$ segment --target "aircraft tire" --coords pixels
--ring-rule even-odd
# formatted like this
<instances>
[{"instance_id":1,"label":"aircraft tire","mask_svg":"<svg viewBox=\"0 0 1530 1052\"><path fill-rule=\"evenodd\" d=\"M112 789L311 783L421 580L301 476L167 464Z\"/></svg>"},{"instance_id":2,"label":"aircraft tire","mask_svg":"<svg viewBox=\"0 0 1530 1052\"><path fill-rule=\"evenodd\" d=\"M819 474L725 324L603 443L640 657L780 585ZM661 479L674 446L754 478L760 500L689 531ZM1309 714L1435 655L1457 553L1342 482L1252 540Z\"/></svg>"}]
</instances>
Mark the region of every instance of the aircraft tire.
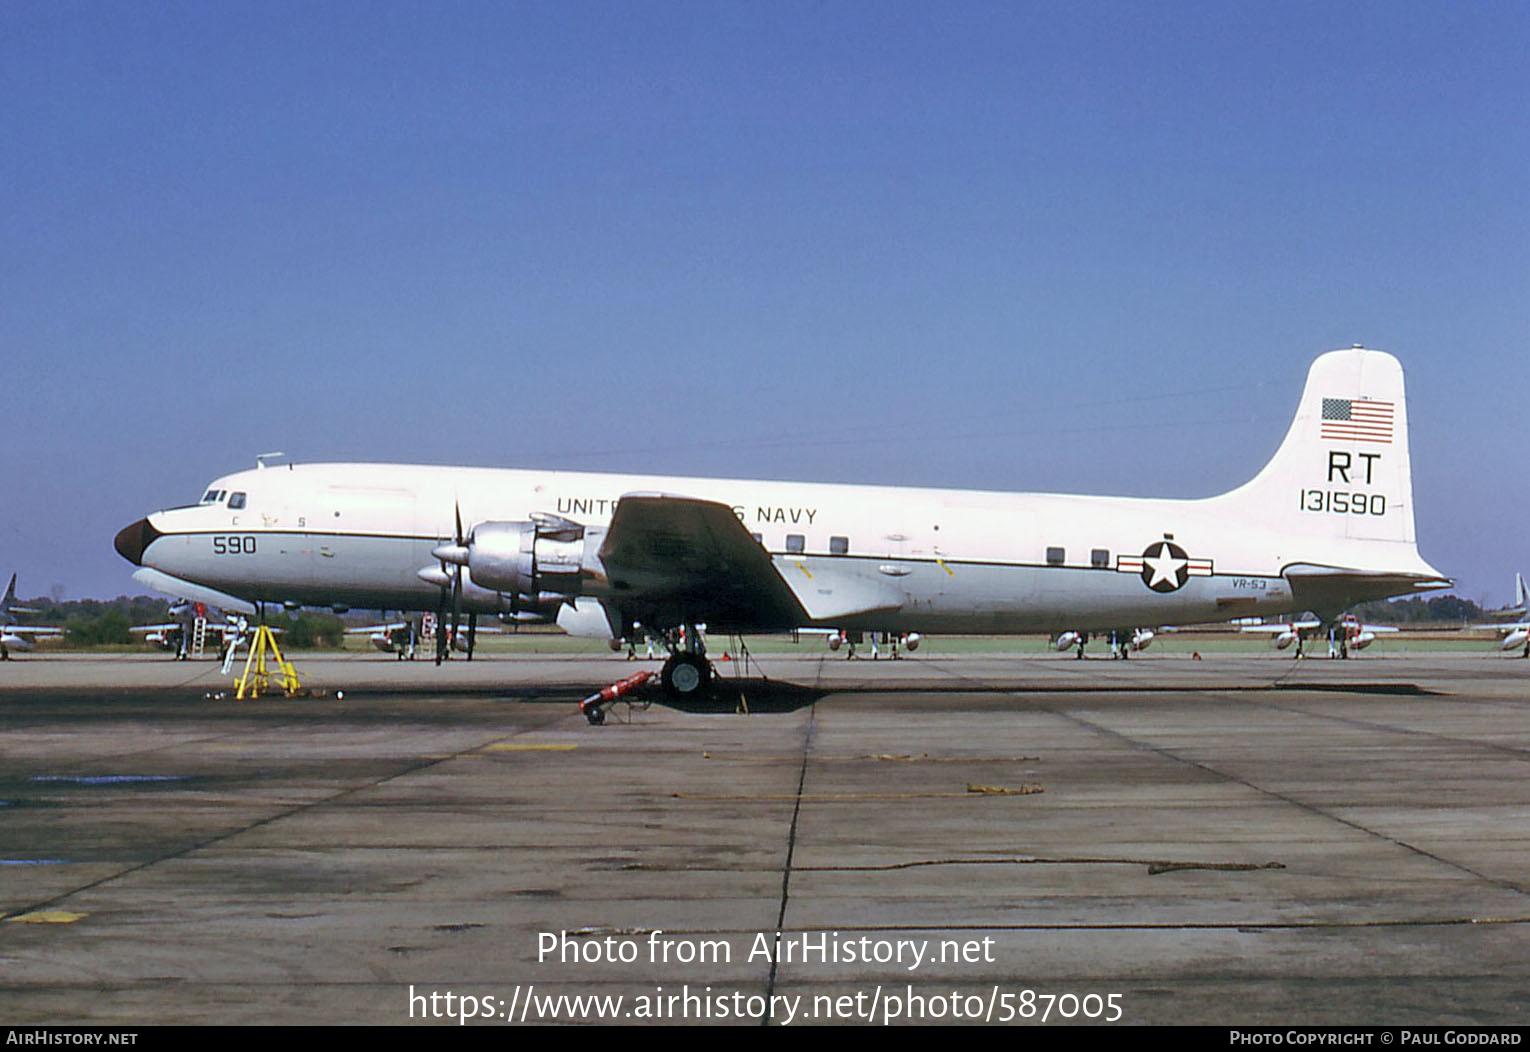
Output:
<instances>
[{"instance_id":1,"label":"aircraft tire","mask_svg":"<svg viewBox=\"0 0 1530 1052\"><path fill-rule=\"evenodd\" d=\"M687 653L678 653L666 660L661 672L661 682L666 695L673 701L688 701L703 696L709 685L712 671L710 663L703 656Z\"/></svg>"}]
</instances>

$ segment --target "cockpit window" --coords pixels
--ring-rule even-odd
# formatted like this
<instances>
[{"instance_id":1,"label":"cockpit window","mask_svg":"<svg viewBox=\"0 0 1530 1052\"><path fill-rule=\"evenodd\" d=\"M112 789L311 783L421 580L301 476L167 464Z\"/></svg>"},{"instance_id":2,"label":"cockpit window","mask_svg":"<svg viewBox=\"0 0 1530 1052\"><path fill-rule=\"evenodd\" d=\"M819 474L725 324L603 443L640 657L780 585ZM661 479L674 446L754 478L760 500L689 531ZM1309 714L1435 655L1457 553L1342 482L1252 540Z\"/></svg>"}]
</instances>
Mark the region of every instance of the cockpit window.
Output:
<instances>
[{"instance_id":1,"label":"cockpit window","mask_svg":"<svg viewBox=\"0 0 1530 1052\"><path fill-rule=\"evenodd\" d=\"M235 510L242 509L246 506L246 492L235 492L228 498L228 507Z\"/></svg>"},{"instance_id":2,"label":"cockpit window","mask_svg":"<svg viewBox=\"0 0 1530 1052\"><path fill-rule=\"evenodd\" d=\"M205 504L214 503L221 501L226 491L211 489L206 492L202 499L201 503Z\"/></svg>"}]
</instances>

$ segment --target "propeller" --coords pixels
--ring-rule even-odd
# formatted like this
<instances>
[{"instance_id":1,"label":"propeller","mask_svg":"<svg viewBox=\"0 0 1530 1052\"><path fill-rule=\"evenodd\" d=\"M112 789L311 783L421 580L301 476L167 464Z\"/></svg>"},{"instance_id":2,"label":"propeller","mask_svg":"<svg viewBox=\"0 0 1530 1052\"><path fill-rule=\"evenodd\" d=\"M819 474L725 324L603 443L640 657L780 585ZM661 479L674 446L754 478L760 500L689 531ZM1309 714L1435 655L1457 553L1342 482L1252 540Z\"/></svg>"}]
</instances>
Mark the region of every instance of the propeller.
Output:
<instances>
[{"instance_id":1,"label":"propeller","mask_svg":"<svg viewBox=\"0 0 1530 1052\"><path fill-rule=\"evenodd\" d=\"M459 502L454 502L454 544L437 546L431 553L439 559L444 576L441 582L437 614L437 630L435 662L439 666L446 656L449 639L455 639L459 626L462 609L462 567L457 557L449 559L448 555L459 556L466 549ZM448 577L450 582L451 622L449 636L446 623L448 599Z\"/></svg>"},{"instance_id":2,"label":"propeller","mask_svg":"<svg viewBox=\"0 0 1530 1052\"><path fill-rule=\"evenodd\" d=\"M462 565L457 565L452 576L452 617L450 638L454 644L458 634L462 610L463 575L464 571ZM463 536L460 505L454 502L455 526L455 539L458 546L463 546Z\"/></svg>"}]
</instances>

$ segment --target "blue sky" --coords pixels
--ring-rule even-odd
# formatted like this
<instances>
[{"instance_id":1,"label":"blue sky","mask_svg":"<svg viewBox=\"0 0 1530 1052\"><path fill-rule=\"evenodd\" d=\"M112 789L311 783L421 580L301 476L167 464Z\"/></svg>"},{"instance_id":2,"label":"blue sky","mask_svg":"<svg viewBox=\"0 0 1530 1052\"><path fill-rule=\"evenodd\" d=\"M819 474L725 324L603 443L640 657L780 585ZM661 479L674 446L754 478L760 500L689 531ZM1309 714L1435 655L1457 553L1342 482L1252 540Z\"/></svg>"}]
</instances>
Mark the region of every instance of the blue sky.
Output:
<instances>
[{"instance_id":1,"label":"blue sky","mask_svg":"<svg viewBox=\"0 0 1530 1052\"><path fill-rule=\"evenodd\" d=\"M1530 442L1530 9L1522 4L272 3L21 3L0 6L0 336L4 349L0 569L20 571L22 593L101 597L139 590L110 544L115 530L150 510L195 498L206 481L278 448L299 460L369 459L1165 496L1209 496L1251 477L1281 440L1312 357L1356 342L1393 351L1408 371L1420 549L1469 596L1501 603L1530 559L1526 463Z\"/></svg>"}]
</instances>

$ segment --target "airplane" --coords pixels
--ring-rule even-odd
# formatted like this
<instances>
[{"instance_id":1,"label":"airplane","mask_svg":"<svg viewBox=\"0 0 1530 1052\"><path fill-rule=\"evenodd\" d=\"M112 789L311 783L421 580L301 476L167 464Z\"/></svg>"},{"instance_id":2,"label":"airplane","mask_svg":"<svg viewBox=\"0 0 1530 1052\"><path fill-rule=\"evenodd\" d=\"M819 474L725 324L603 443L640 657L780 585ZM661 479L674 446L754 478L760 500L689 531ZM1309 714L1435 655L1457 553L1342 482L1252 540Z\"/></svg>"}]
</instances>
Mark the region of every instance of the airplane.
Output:
<instances>
[{"instance_id":1,"label":"airplane","mask_svg":"<svg viewBox=\"0 0 1530 1052\"><path fill-rule=\"evenodd\" d=\"M1527 586L1521 573L1515 573L1515 605L1503 607L1495 610L1486 612L1487 616L1500 620L1507 620L1524 619L1530 611L1530 596L1527 596Z\"/></svg>"},{"instance_id":2,"label":"airplane","mask_svg":"<svg viewBox=\"0 0 1530 1052\"><path fill-rule=\"evenodd\" d=\"M153 625L137 626L130 631L144 634L145 642L166 651L174 651L177 660L188 660L192 656L196 619L204 618L206 638L215 641L216 652L227 667L235 649L247 640L251 619L257 616L257 605L242 599L145 566L133 574L134 579L154 590L170 596L174 600L166 611L173 621Z\"/></svg>"},{"instance_id":3,"label":"airplane","mask_svg":"<svg viewBox=\"0 0 1530 1052\"><path fill-rule=\"evenodd\" d=\"M1523 647L1520 657L1530 658L1530 622L1521 621L1520 623L1494 626L1504 637L1498 644L1500 650L1507 651Z\"/></svg>"},{"instance_id":4,"label":"airplane","mask_svg":"<svg viewBox=\"0 0 1530 1052\"><path fill-rule=\"evenodd\" d=\"M1150 499L369 463L258 465L211 482L212 501L152 513L118 531L115 550L135 566L256 605L329 605L550 618L573 635L630 639L634 623L663 632L670 651L660 677L671 699L694 699L707 690L713 673L698 623L724 634L766 634L811 627L858 631L970 634L1110 631L1124 624L1187 624L1313 610L1326 624L1357 603L1450 586L1417 551L1403 371L1396 357L1358 347L1320 355L1312 365L1292 423L1271 460L1246 485L1203 499Z\"/></svg>"},{"instance_id":5,"label":"airplane","mask_svg":"<svg viewBox=\"0 0 1530 1052\"><path fill-rule=\"evenodd\" d=\"M1128 659L1131 653L1146 650L1157 636L1153 630L1145 628L1114 628L1104 632L1111 649L1113 658ZM1077 658L1083 659L1085 646L1089 641L1091 633L1069 629L1051 639L1051 644L1059 653L1077 647Z\"/></svg>"},{"instance_id":6,"label":"airplane","mask_svg":"<svg viewBox=\"0 0 1530 1052\"><path fill-rule=\"evenodd\" d=\"M420 641L432 638L436 632L432 614L426 614L423 618L389 622L384 624L347 628L345 635L367 635L369 644L380 652L395 654L398 660L415 660ZM447 640L451 649L466 654L471 661L476 647L476 635L499 632L495 628L475 625L469 632L451 631Z\"/></svg>"},{"instance_id":7,"label":"airplane","mask_svg":"<svg viewBox=\"0 0 1530 1052\"><path fill-rule=\"evenodd\" d=\"M855 659L857 647L863 644L869 635L871 656L874 661L880 658L879 644L888 645L891 660L899 660L901 647L911 653L916 651L924 638L920 632L893 633L879 632L864 633L859 631L828 630L827 644L830 651L837 652L844 646L847 659Z\"/></svg>"},{"instance_id":8,"label":"airplane","mask_svg":"<svg viewBox=\"0 0 1530 1052\"><path fill-rule=\"evenodd\" d=\"M1378 635L1398 632L1398 627L1365 624L1351 614L1333 620L1311 619L1265 624L1240 626L1240 633L1273 634L1272 641L1276 648L1283 650L1296 643L1295 658L1304 658L1304 646L1307 639L1324 636L1329 640L1329 658L1347 659L1351 650L1363 650L1374 642Z\"/></svg>"},{"instance_id":9,"label":"airplane","mask_svg":"<svg viewBox=\"0 0 1530 1052\"><path fill-rule=\"evenodd\" d=\"M1501 619L1495 623L1469 626L1475 629L1492 629L1502 637L1498 644L1500 650L1506 651L1522 648L1521 658L1530 658L1530 621L1526 617L1530 604L1527 600L1526 584L1521 574L1516 573L1515 605L1491 611L1487 615Z\"/></svg>"},{"instance_id":10,"label":"airplane","mask_svg":"<svg viewBox=\"0 0 1530 1052\"><path fill-rule=\"evenodd\" d=\"M1239 633L1272 634L1272 642L1277 649L1284 650L1288 648L1294 643L1296 646L1295 657L1300 658L1304 656L1304 645L1323 625L1316 619L1302 619L1304 620L1240 626Z\"/></svg>"},{"instance_id":11,"label":"airplane","mask_svg":"<svg viewBox=\"0 0 1530 1052\"><path fill-rule=\"evenodd\" d=\"M425 637L417 620L405 620L376 625L346 628L345 635L367 635L370 645L381 652L395 654L398 660L415 660L418 641Z\"/></svg>"},{"instance_id":12,"label":"airplane","mask_svg":"<svg viewBox=\"0 0 1530 1052\"><path fill-rule=\"evenodd\" d=\"M63 629L55 626L21 626L14 621L13 615L19 613L31 613L35 611L15 605L17 576L14 571L4 596L0 598L0 660L10 660L10 649L26 652L33 651L37 638L56 638L62 635Z\"/></svg>"},{"instance_id":13,"label":"airplane","mask_svg":"<svg viewBox=\"0 0 1530 1052\"><path fill-rule=\"evenodd\" d=\"M144 642L165 651L174 652L177 660L188 660L195 655L195 622L202 618L204 625L204 641L211 644L219 658L227 657L230 647L237 648L244 640L249 628L247 615L226 614L203 603L186 600L178 600L169 606L167 614L175 620L158 624L132 627L130 632L144 635Z\"/></svg>"}]
</instances>

